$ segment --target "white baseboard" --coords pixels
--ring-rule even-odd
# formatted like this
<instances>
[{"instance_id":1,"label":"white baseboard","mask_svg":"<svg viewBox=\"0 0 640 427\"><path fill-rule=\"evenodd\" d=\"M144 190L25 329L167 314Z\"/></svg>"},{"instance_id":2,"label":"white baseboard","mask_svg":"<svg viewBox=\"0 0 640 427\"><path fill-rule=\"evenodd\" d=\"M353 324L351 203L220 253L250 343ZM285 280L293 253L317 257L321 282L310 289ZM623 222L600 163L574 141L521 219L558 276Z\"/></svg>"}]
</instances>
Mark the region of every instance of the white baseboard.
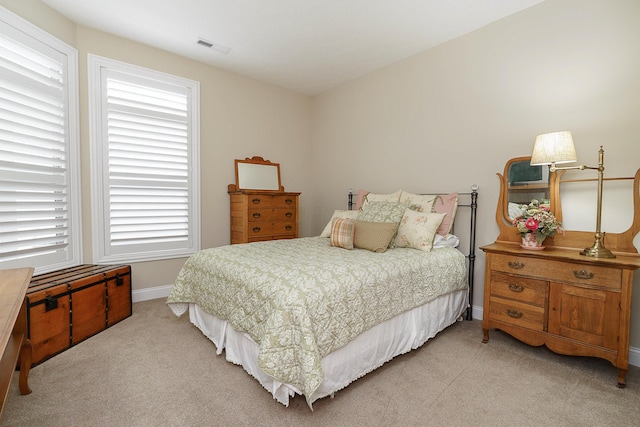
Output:
<instances>
[{"instance_id":1,"label":"white baseboard","mask_svg":"<svg viewBox=\"0 0 640 427\"><path fill-rule=\"evenodd\" d=\"M640 367L640 348L630 347L629 352L629 364L638 367Z\"/></svg>"},{"instance_id":2,"label":"white baseboard","mask_svg":"<svg viewBox=\"0 0 640 427\"><path fill-rule=\"evenodd\" d=\"M166 298L169 294L173 286L174 285L164 285L150 288L146 288L132 291L132 301L133 303L156 299L162 298Z\"/></svg>"},{"instance_id":3,"label":"white baseboard","mask_svg":"<svg viewBox=\"0 0 640 427\"><path fill-rule=\"evenodd\" d=\"M630 347L629 350L629 364L640 368L640 348ZM483 320L483 307L476 306L472 306L472 318L475 320Z\"/></svg>"}]
</instances>

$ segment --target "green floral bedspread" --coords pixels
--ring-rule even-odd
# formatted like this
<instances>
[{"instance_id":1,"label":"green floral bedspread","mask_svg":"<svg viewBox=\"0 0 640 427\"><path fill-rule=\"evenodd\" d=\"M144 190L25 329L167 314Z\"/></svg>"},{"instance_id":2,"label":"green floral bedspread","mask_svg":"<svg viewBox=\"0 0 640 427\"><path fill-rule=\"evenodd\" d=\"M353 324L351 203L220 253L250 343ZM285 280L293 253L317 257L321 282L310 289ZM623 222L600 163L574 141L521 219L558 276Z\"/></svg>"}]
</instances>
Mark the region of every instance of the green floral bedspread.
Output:
<instances>
[{"instance_id":1,"label":"green floral bedspread","mask_svg":"<svg viewBox=\"0 0 640 427\"><path fill-rule=\"evenodd\" d=\"M360 333L400 313L426 303L441 295L468 287L464 255L456 249L442 248L429 253L409 248L395 248L380 254L358 249L350 250L331 247L327 237L303 238L227 246L203 250L190 257L181 270L167 302L177 315L181 314L176 303L196 303L209 313L228 322L235 329L247 333L260 347L258 359L260 368L273 378L297 387L308 399L323 380L321 358L346 344Z\"/></svg>"}]
</instances>

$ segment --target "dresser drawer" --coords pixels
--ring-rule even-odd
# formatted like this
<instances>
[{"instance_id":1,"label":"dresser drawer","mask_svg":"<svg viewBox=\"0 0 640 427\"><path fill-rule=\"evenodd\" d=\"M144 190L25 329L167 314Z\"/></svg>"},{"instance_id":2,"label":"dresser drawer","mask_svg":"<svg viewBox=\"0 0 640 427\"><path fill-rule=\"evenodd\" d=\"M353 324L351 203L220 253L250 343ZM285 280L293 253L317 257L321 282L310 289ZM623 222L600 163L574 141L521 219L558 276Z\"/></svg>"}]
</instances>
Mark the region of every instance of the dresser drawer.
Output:
<instances>
[{"instance_id":1,"label":"dresser drawer","mask_svg":"<svg viewBox=\"0 0 640 427\"><path fill-rule=\"evenodd\" d=\"M539 279L607 287L613 289L621 289L622 273L621 269L602 266L594 266L572 262L566 262L554 260L523 257L515 255L509 255L497 254L492 257L491 270L527 276L534 278Z\"/></svg>"},{"instance_id":2,"label":"dresser drawer","mask_svg":"<svg viewBox=\"0 0 640 427\"><path fill-rule=\"evenodd\" d=\"M539 331L544 331L544 326L545 312L544 307L537 306L492 296L490 300L490 319L504 323Z\"/></svg>"},{"instance_id":3,"label":"dresser drawer","mask_svg":"<svg viewBox=\"0 0 640 427\"><path fill-rule=\"evenodd\" d=\"M516 276L493 272L491 278L491 295L511 299L544 307L548 293L548 282L541 280L533 279L520 276Z\"/></svg>"},{"instance_id":4,"label":"dresser drawer","mask_svg":"<svg viewBox=\"0 0 640 427\"><path fill-rule=\"evenodd\" d=\"M231 244L294 238L298 237L298 212L299 206L298 197L301 193L285 192L270 192L235 191L230 193Z\"/></svg>"},{"instance_id":5,"label":"dresser drawer","mask_svg":"<svg viewBox=\"0 0 640 427\"><path fill-rule=\"evenodd\" d=\"M296 208L297 202L297 197L293 196L285 195L248 195L248 203L249 209L261 207L261 208L268 207L273 207L284 208L288 207L292 209Z\"/></svg>"},{"instance_id":6,"label":"dresser drawer","mask_svg":"<svg viewBox=\"0 0 640 427\"><path fill-rule=\"evenodd\" d=\"M262 207L257 208L251 207L249 210L248 221L251 222L276 221L291 221L295 220L295 209L274 209Z\"/></svg>"},{"instance_id":7,"label":"dresser drawer","mask_svg":"<svg viewBox=\"0 0 640 427\"><path fill-rule=\"evenodd\" d=\"M249 238L265 236L275 236L290 235L296 238L297 232L297 226L295 222L262 222L260 223L250 223L248 229Z\"/></svg>"}]
</instances>

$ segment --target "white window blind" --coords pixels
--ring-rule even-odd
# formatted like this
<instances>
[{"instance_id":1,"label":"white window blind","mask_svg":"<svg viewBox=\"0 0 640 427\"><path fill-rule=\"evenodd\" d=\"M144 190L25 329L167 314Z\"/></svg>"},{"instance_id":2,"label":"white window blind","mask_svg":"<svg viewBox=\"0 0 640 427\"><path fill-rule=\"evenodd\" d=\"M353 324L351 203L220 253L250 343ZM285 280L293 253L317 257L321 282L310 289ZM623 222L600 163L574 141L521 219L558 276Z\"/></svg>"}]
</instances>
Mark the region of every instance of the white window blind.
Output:
<instances>
[{"instance_id":1,"label":"white window blind","mask_svg":"<svg viewBox=\"0 0 640 427\"><path fill-rule=\"evenodd\" d=\"M80 214L79 206L77 116L77 53L74 49L0 7L0 268L34 267L40 273L81 263Z\"/></svg>"},{"instance_id":2,"label":"white window blind","mask_svg":"<svg viewBox=\"0 0 640 427\"><path fill-rule=\"evenodd\" d=\"M198 181L198 83L91 55L90 66L91 85L94 97L89 103L96 108L92 143L94 195L94 219L94 258L99 262L106 262L159 259L189 255L199 248Z\"/></svg>"}]
</instances>

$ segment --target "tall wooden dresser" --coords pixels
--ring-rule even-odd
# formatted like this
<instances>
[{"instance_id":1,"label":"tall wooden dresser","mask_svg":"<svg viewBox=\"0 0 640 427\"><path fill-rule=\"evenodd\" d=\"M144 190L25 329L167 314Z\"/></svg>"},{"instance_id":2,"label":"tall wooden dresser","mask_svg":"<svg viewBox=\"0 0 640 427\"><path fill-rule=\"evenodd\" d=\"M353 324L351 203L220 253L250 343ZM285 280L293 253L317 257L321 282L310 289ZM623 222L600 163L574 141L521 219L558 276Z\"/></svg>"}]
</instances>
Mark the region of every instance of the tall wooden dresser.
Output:
<instances>
[{"instance_id":1,"label":"tall wooden dresser","mask_svg":"<svg viewBox=\"0 0 640 427\"><path fill-rule=\"evenodd\" d=\"M593 243L594 233L578 231L568 231L544 242L545 249L533 251L521 248L520 236L510 222L507 206L509 197L507 177L509 162L501 181L502 190L495 217L502 232L495 243L480 247L486 254L484 285L483 342L488 343L490 329L499 329L530 345L538 346L545 345L554 352L569 355L598 357L610 361L618 370L618 387L625 387L629 351L631 307L634 271L640 267L640 257L632 242L633 238L640 230L640 169L634 177L634 219L631 227L624 233L607 235L607 247L616 254L616 258L597 258L581 255L580 251ZM553 173L550 182L551 210L561 219L561 208L558 193L561 173Z\"/></svg>"},{"instance_id":2,"label":"tall wooden dresser","mask_svg":"<svg viewBox=\"0 0 640 427\"><path fill-rule=\"evenodd\" d=\"M235 166L236 183L228 185L228 192L230 196L230 238L231 244L294 238L298 238L298 197L301 193L291 192L285 192L280 179L280 165L258 156L241 160L236 158Z\"/></svg>"},{"instance_id":3,"label":"tall wooden dresser","mask_svg":"<svg viewBox=\"0 0 640 427\"><path fill-rule=\"evenodd\" d=\"M231 231L231 244L281 239L298 238L298 197L301 193L289 192L271 192L243 190L229 192L230 197Z\"/></svg>"}]
</instances>

